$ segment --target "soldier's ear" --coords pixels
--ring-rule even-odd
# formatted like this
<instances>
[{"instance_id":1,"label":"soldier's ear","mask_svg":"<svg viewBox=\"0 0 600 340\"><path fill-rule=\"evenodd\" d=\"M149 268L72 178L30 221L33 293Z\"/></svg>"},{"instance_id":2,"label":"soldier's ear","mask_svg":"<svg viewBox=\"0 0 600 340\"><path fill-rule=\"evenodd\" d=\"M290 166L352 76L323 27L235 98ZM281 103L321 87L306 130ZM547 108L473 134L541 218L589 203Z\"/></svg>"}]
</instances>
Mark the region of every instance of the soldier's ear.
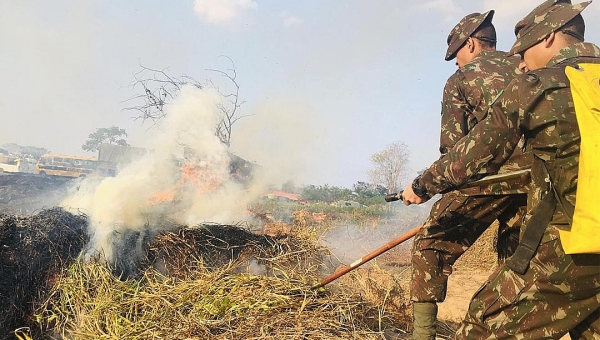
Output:
<instances>
[{"instance_id":1,"label":"soldier's ear","mask_svg":"<svg viewBox=\"0 0 600 340\"><path fill-rule=\"evenodd\" d=\"M551 47L554 43L556 36L556 32L551 32L543 41L545 49Z\"/></svg>"},{"instance_id":2,"label":"soldier's ear","mask_svg":"<svg viewBox=\"0 0 600 340\"><path fill-rule=\"evenodd\" d=\"M475 50L476 39L469 37L466 42L466 45L468 49L469 53L473 53Z\"/></svg>"}]
</instances>

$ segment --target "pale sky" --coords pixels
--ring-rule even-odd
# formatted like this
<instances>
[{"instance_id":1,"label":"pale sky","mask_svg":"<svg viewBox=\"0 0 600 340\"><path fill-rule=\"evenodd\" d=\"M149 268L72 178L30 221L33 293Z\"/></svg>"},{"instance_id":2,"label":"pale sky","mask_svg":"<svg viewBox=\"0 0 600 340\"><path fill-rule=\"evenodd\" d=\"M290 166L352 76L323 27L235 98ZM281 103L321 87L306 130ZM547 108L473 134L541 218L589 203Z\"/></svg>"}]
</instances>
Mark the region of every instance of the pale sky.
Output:
<instances>
[{"instance_id":1,"label":"pale sky","mask_svg":"<svg viewBox=\"0 0 600 340\"><path fill-rule=\"evenodd\" d=\"M538 4L540 0L457 0L405 1L377 0L320 1L230 0L146 1L0 0L0 62L3 78L0 84L0 144L11 143L48 148L51 152L93 156L80 148L89 135L98 128L116 125L129 131L129 144L140 146L153 135L150 126L133 120L125 101L136 94L130 85L141 65L156 69L165 69L173 76L187 75L199 80L219 78L211 69L226 70L231 66L225 55L234 61L242 100L241 114L250 115L234 125L232 149L242 157L263 164L272 164L269 159L294 165L299 171L289 176L300 184L326 184L350 188L356 181L368 181L366 171L371 165L369 157L395 141L405 142L411 151L410 167L415 172L427 166L438 157L440 106L443 84L456 68L453 62L443 61L448 32L466 14L494 9L499 49L508 50L514 41L513 25ZM587 42L600 43L600 5L595 1L584 12Z\"/></svg>"}]
</instances>

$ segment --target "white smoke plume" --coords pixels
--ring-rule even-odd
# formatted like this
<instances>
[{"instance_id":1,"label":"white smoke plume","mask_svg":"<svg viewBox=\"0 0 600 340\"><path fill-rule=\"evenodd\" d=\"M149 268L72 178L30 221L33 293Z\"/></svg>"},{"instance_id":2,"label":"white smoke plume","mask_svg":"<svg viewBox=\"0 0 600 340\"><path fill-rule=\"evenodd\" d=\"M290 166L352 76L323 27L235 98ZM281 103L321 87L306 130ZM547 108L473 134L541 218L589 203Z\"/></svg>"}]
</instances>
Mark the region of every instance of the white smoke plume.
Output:
<instances>
[{"instance_id":1,"label":"white smoke plume","mask_svg":"<svg viewBox=\"0 0 600 340\"><path fill-rule=\"evenodd\" d=\"M90 243L87 256L103 255L110 264L117 261L124 248L139 247L139 243L144 237L178 224L191 225L207 222L230 224L244 219L247 204L265 191L263 187L244 186L231 178L229 167L230 155L226 147L215 135L215 127L220 118L216 103L222 98L212 90L201 90L192 86L182 87L180 97L169 107L168 114L151 132L151 137L144 146L149 151L142 157L119 171L115 177L85 179L75 193L62 202L62 206L83 211L90 217ZM133 234L136 244L123 244ZM137 249L124 249L129 254L134 254ZM190 148L184 154L184 146Z\"/></svg>"}]
</instances>

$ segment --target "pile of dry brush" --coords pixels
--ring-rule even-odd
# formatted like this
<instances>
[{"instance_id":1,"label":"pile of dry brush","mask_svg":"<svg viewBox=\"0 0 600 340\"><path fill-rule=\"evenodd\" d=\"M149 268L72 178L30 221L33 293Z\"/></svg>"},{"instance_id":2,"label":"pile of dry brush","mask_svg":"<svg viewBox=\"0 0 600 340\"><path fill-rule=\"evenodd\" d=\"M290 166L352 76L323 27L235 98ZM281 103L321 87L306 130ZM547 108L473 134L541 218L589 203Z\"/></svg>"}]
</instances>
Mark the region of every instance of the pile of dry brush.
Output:
<instances>
[{"instance_id":1,"label":"pile of dry brush","mask_svg":"<svg viewBox=\"0 0 600 340\"><path fill-rule=\"evenodd\" d=\"M283 339L381 339L382 328L406 326L404 306L390 295L402 296L397 285L383 287L370 277L363 278L371 294L379 294L372 300L365 293L343 284L317 290L311 289L324 275L323 250L317 244L315 234L305 227L293 235L268 236L255 234L239 226L220 225L182 226L174 232L166 232L153 237L145 248L145 257L137 266L138 274L126 280L115 274L114 269L94 261L84 262L76 259L78 254L84 248L86 219L56 208L28 218L3 215L0 219L0 240L4 248L5 240L15 240L9 245L11 258L3 248L0 278L11 277L2 284L20 294L3 288L2 295L20 297L2 307L17 312L0 324L3 337L20 327L26 327L17 332L22 338L79 339ZM19 282L26 277L33 281L25 287ZM352 279L362 280L357 271Z\"/></svg>"},{"instance_id":2,"label":"pile of dry brush","mask_svg":"<svg viewBox=\"0 0 600 340\"><path fill-rule=\"evenodd\" d=\"M53 283L84 247L85 241L85 230L87 223L86 217L73 215L59 208L48 210L44 210L33 216L27 217L0 214L0 311L0 339L9 338L13 330L19 327L32 324L32 317L35 303L49 294Z\"/></svg>"}]
</instances>

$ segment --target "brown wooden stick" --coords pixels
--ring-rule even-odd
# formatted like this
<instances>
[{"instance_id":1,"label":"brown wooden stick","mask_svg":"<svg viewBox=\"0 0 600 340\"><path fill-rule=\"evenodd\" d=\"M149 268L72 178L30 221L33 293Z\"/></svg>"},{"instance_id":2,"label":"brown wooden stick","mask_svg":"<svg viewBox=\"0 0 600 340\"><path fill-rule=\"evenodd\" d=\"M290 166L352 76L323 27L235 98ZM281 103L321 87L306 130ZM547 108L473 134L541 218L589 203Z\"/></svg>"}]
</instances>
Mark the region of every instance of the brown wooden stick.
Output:
<instances>
[{"instance_id":1,"label":"brown wooden stick","mask_svg":"<svg viewBox=\"0 0 600 340\"><path fill-rule=\"evenodd\" d=\"M362 257L351 264L337 271L333 274L322 280L319 284L312 287L311 289L316 289L321 287L329 283L353 270L376 257L409 239L415 236L420 229L421 229L422 225L419 225L406 233L379 248L363 257Z\"/></svg>"}]
</instances>

